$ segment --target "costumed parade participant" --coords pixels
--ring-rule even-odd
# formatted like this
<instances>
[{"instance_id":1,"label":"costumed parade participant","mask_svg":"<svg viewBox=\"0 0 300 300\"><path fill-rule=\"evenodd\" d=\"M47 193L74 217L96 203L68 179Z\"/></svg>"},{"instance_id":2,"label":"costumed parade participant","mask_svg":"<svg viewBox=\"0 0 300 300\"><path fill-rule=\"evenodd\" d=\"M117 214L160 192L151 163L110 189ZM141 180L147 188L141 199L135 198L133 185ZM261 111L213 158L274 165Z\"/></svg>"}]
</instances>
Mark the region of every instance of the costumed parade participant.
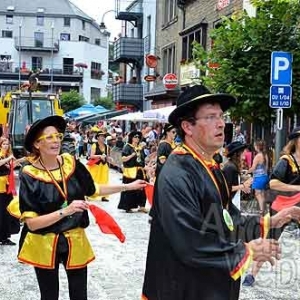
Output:
<instances>
[{"instance_id":1,"label":"costumed parade participant","mask_svg":"<svg viewBox=\"0 0 300 300\"><path fill-rule=\"evenodd\" d=\"M65 120L58 116L51 116L33 123L26 135L24 145L26 150L32 154L31 163L24 166L20 171L20 184L19 195L21 219L24 223L20 238L18 258L20 262L34 266L42 300L57 300L59 296L59 264L63 263L67 274L70 300L87 300L87 266L95 257L84 230L89 224L88 210L91 206L84 200L86 196L91 196L96 192L100 194L107 194L116 193L123 190L142 189L146 184L142 181L137 181L129 184L113 185L102 185L94 184L92 177L84 165L71 155L66 153L59 155L63 136L66 126Z\"/></svg>"},{"instance_id":2,"label":"costumed parade participant","mask_svg":"<svg viewBox=\"0 0 300 300\"><path fill-rule=\"evenodd\" d=\"M269 226L281 226L283 222L289 222L292 216L298 219L300 209L294 207L286 211L282 211L273 217L241 217L239 210L231 203L230 192L223 174L213 159L213 154L224 144L224 132L225 124L222 113L235 104L236 100L233 96L225 94L212 94L203 86L196 85L184 91L177 100L177 106L169 117L169 123L177 127L178 133L183 141L182 146L174 150L165 163L155 183L154 200L150 214L152 218L145 273L142 300L222 300L226 299L237 300L239 296L240 284L240 277L249 266L252 259L259 261L269 261L273 264L279 257L280 249L277 241L259 238L259 234L264 238ZM236 237L240 231L244 240Z\"/></svg>"},{"instance_id":3,"label":"costumed parade participant","mask_svg":"<svg viewBox=\"0 0 300 300\"><path fill-rule=\"evenodd\" d=\"M244 151L247 147L247 145L242 143L238 141L236 141L229 144L226 148L226 155L228 159L223 168L223 172L225 176L227 183L230 188L231 194L231 200L234 205L240 210L241 202L241 191L248 194L251 192L251 188L252 178L249 178L244 182L241 181L242 164L242 156Z\"/></svg>"},{"instance_id":4,"label":"costumed parade participant","mask_svg":"<svg viewBox=\"0 0 300 300\"><path fill-rule=\"evenodd\" d=\"M122 182L126 184L132 182L137 179L145 179L146 177L143 169L144 165L144 157L142 149L139 144L140 144L142 136L141 132L135 131L131 131L128 136L128 143L124 147L122 151L123 173L123 177ZM132 209L138 208L138 211L147 213L149 211L145 208L146 202L146 195L144 190L137 190L135 191L122 191L118 208L124 210L128 213L134 212Z\"/></svg>"},{"instance_id":5,"label":"costumed parade participant","mask_svg":"<svg viewBox=\"0 0 300 300\"><path fill-rule=\"evenodd\" d=\"M101 184L108 184L109 180L109 171L108 160L110 153L109 146L105 143L105 139L107 134L100 130L95 137L97 142L92 145L91 150L90 159L87 165L90 172L93 178L94 182ZM110 200L106 196L102 196L100 201L107 202Z\"/></svg>"},{"instance_id":6,"label":"costumed parade participant","mask_svg":"<svg viewBox=\"0 0 300 300\"><path fill-rule=\"evenodd\" d=\"M12 246L17 244L10 240L11 232L11 217L7 210L8 205L13 198L13 195L11 191L9 191L9 176L10 172L14 172L11 167L11 164L14 159L14 157L10 150L10 144L8 139L2 137L0 140L0 245L10 245Z\"/></svg>"},{"instance_id":7,"label":"costumed parade participant","mask_svg":"<svg viewBox=\"0 0 300 300\"><path fill-rule=\"evenodd\" d=\"M171 153L174 150L175 146L174 140L176 136L176 130L174 126L170 124L166 123L164 126L162 134L162 138L158 145L157 154L156 173L156 177L157 177L163 166L168 157Z\"/></svg>"},{"instance_id":8,"label":"costumed parade participant","mask_svg":"<svg viewBox=\"0 0 300 300\"><path fill-rule=\"evenodd\" d=\"M271 174L269 184L272 191L271 195L272 199L267 199L269 203L273 201L271 208L271 214L273 214L285 207L295 205L299 205L299 197L298 193L300 193L300 127L295 127L288 137L289 140L283 149L283 153L276 165L275 165ZM251 271L245 278L243 282L243 286L253 286L256 277L261 267L261 264L254 263ZM271 229L269 233L270 237L278 240L283 232L285 225L281 228ZM277 198L277 195L282 195L281 199Z\"/></svg>"}]
</instances>

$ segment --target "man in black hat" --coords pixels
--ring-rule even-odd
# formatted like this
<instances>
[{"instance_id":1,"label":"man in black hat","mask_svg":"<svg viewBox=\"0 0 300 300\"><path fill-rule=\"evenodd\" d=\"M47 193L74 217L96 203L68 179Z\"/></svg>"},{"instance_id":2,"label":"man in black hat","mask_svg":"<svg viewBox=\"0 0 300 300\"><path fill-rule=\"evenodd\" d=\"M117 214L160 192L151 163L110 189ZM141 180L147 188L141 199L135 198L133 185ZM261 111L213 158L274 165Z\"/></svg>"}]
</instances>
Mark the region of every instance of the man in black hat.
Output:
<instances>
[{"instance_id":1,"label":"man in black hat","mask_svg":"<svg viewBox=\"0 0 300 300\"><path fill-rule=\"evenodd\" d=\"M238 234L236 224L242 222L238 211L231 202L229 189L221 170L213 159L214 152L223 145L225 123L223 117L224 112L236 103L236 99L232 95L222 94L212 94L203 86L193 86L182 93L177 100L177 107L169 117L169 123L177 127L178 133L183 141L183 145L173 151L165 163L155 184L154 197L154 203L151 213L152 219L142 299L147 300L222 300L226 299L235 300L239 298L240 277L253 259L261 262L269 261L273 264L279 253L279 246L277 241L262 239L251 241L247 243L237 238ZM244 221L246 230L245 235L248 241L259 236L259 217ZM290 213L282 213L276 218L272 219L272 226L278 226L279 221L285 222L291 219ZM262 228L266 229L267 218L261 218ZM265 237L266 232L261 230L261 235Z\"/></svg>"}]
</instances>

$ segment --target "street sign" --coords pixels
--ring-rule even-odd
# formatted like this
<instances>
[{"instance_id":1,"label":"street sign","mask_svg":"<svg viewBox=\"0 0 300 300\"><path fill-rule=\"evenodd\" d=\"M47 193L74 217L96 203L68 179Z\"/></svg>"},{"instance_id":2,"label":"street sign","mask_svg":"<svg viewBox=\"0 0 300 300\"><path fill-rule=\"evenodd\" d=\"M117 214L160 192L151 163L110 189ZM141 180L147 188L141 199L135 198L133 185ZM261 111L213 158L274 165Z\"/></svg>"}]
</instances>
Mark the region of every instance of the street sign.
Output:
<instances>
[{"instance_id":1,"label":"street sign","mask_svg":"<svg viewBox=\"0 0 300 300\"><path fill-rule=\"evenodd\" d=\"M289 52L284 52L278 51L276 52L272 52L271 57L271 85L291 85L292 83L292 65L293 57L291 53Z\"/></svg>"},{"instance_id":2,"label":"street sign","mask_svg":"<svg viewBox=\"0 0 300 300\"><path fill-rule=\"evenodd\" d=\"M270 97L269 106L272 108L289 108L291 107L292 97L292 87L288 85L289 86L282 86L284 85L279 86L275 85L275 87L273 84L270 88Z\"/></svg>"},{"instance_id":3,"label":"street sign","mask_svg":"<svg viewBox=\"0 0 300 300\"><path fill-rule=\"evenodd\" d=\"M277 123L277 128L278 130L282 130L283 126L283 110L284 109L280 108L278 109L277 110L277 120L276 125Z\"/></svg>"}]
</instances>

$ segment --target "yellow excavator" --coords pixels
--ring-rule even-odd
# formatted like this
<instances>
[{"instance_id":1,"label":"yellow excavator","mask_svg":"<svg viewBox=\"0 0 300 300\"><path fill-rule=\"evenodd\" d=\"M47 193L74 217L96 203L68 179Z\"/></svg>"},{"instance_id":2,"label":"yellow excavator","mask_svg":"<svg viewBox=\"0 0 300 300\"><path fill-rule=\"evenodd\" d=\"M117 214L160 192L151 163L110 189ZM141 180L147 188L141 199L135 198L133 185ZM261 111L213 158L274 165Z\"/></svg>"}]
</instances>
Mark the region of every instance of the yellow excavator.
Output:
<instances>
[{"instance_id":1,"label":"yellow excavator","mask_svg":"<svg viewBox=\"0 0 300 300\"><path fill-rule=\"evenodd\" d=\"M24 156L24 147L23 147L25 135L31 124L38 119L42 119L51 115L63 115L63 111L61 108L59 99L55 94L38 92L27 92L18 91L14 92L7 92L0 100L0 124L2 126L3 133L9 136L13 152L16 157Z\"/></svg>"}]
</instances>

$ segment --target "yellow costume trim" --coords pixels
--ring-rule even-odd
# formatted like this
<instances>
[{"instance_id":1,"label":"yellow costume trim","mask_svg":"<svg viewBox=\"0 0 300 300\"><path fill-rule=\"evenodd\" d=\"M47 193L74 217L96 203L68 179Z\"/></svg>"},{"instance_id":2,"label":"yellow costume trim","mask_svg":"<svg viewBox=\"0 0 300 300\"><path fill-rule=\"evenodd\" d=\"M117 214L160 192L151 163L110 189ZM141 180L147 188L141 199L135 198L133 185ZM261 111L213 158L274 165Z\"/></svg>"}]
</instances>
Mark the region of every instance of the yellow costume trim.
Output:
<instances>
[{"instance_id":1,"label":"yellow costume trim","mask_svg":"<svg viewBox=\"0 0 300 300\"><path fill-rule=\"evenodd\" d=\"M57 243L59 235L58 234L50 233L42 235L28 232L26 236L18 257L19 261L36 267L48 269L52 269L55 267ZM68 269L75 269L84 267L95 258L93 251L83 228L76 228L63 233L66 238L67 238L69 246L69 254L66 267Z\"/></svg>"},{"instance_id":2,"label":"yellow costume trim","mask_svg":"<svg viewBox=\"0 0 300 300\"><path fill-rule=\"evenodd\" d=\"M128 178L135 179L137 175L138 167L125 168L124 166L123 172L123 176Z\"/></svg>"},{"instance_id":3,"label":"yellow costume trim","mask_svg":"<svg viewBox=\"0 0 300 300\"><path fill-rule=\"evenodd\" d=\"M20 220L22 222L27 218L32 218L40 216L35 212L31 211L28 211L24 212L22 215L21 213Z\"/></svg>"},{"instance_id":4,"label":"yellow costume trim","mask_svg":"<svg viewBox=\"0 0 300 300\"><path fill-rule=\"evenodd\" d=\"M27 165L23 168L23 172L36 179L45 182L53 182L53 181L46 170L43 170L36 167L32 165ZM64 173L66 180L74 173L75 169L75 161L74 157L67 153L65 153L61 155L61 156L63 160L62 169ZM56 181L60 182L62 179L59 167L58 169L54 170L51 170L51 172Z\"/></svg>"},{"instance_id":5,"label":"yellow costume trim","mask_svg":"<svg viewBox=\"0 0 300 300\"><path fill-rule=\"evenodd\" d=\"M18 196L15 196L11 201L7 207L7 212L8 210L9 214L18 219L22 218L21 217L21 214L19 206L19 200Z\"/></svg>"},{"instance_id":6,"label":"yellow costume trim","mask_svg":"<svg viewBox=\"0 0 300 300\"><path fill-rule=\"evenodd\" d=\"M297 166L296 166L294 161L290 155L284 155L279 158L281 159L286 159L291 167L293 173L297 173L298 171Z\"/></svg>"}]
</instances>

